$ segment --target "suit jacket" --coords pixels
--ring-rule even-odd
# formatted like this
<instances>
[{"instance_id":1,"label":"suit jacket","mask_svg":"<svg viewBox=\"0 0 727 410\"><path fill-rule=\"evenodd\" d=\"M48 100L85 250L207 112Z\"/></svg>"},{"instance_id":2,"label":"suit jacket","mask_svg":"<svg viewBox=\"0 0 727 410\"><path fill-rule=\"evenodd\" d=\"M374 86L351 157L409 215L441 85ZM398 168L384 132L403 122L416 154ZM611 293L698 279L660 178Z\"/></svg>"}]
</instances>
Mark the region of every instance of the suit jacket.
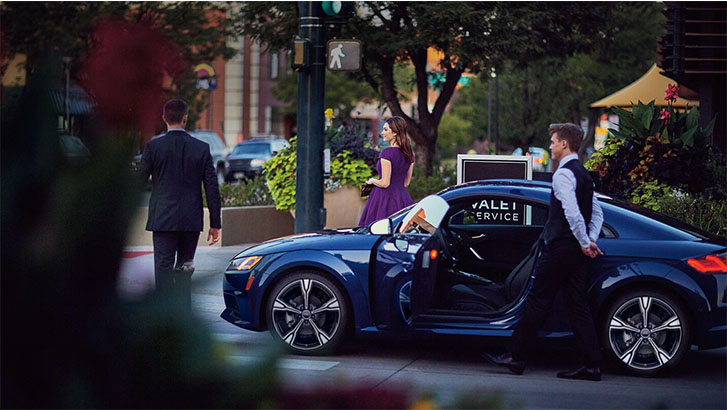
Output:
<instances>
[{"instance_id":1,"label":"suit jacket","mask_svg":"<svg viewBox=\"0 0 727 410\"><path fill-rule=\"evenodd\" d=\"M204 186L210 218L210 227L221 228L221 206L219 189L208 144L192 137L184 131L174 130L148 142L142 155L141 164L142 177L145 181L152 175L152 189L146 231L203 231L203 219L202 184Z\"/></svg>"}]
</instances>

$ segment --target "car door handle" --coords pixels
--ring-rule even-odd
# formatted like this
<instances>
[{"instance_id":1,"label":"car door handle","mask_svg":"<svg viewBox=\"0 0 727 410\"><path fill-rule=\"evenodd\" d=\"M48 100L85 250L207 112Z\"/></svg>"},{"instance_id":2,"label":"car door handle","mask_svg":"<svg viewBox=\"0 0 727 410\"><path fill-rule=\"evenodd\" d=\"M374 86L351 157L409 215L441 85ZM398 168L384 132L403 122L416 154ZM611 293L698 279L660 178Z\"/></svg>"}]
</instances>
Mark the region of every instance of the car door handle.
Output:
<instances>
[{"instance_id":1,"label":"car door handle","mask_svg":"<svg viewBox=\"0 0 727 410\"><path fill-rule=\"evenodd\" d=\"M487 234L483 233L482 234L475 236L471 237L471 239L479 239L486 238L487 236Z\"/></svg>"}]
</instances>

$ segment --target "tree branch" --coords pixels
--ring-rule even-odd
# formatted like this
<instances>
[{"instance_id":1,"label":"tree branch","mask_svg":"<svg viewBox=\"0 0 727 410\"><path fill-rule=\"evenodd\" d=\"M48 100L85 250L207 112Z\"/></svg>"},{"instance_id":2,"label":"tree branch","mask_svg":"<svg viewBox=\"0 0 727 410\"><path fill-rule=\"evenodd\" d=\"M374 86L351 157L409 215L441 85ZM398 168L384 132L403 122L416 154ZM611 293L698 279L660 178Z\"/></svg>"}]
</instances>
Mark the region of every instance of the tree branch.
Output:
<instances>
[{"instance_id":1,"label":"tree branch","mask_svg":"<svg viewBox=\"0 0 727 410\"><path fill-rule=\"evenodd\" d=\"M437 128L447 105L449 102L456 88L457 83L461 77L463 70L454 68L450 66L446 71L446 79L439 96L436 101L432 113L432 119L434 123L434 127Z\"/></svg>"}]
</instances>

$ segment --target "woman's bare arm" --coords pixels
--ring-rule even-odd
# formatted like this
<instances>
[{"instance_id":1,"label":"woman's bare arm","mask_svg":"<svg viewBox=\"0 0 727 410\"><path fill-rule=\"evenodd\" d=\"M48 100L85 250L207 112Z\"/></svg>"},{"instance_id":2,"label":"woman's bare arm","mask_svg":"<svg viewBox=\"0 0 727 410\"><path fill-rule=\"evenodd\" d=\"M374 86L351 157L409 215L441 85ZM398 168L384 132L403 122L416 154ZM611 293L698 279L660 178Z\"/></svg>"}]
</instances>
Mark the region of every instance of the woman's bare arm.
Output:
<instances>
[{"instance_id":1,"label":"woman's bare arm","mask_svg":"<svg viewBox=\"0 0 727 410\"><path fill-rule=\"evenodd\" d=\"M408 187L411 181L413 170L413 168L414 164L412 163L409 168L404 182L404 186L407 187Z\"/></svg>"},{"instance_id":2,"label":"woman's bare arm","mask_svg":"<svg viewBox=\"0 0 727 410\"><path fill-rule=\"evenodd\" d=\"M381 188L386 188L390 185L391 171L391 163L389 160L381 158L380 160L381 166L381 172L380 179L371 178L366 182Z\"/></svg>"}]
</instances>

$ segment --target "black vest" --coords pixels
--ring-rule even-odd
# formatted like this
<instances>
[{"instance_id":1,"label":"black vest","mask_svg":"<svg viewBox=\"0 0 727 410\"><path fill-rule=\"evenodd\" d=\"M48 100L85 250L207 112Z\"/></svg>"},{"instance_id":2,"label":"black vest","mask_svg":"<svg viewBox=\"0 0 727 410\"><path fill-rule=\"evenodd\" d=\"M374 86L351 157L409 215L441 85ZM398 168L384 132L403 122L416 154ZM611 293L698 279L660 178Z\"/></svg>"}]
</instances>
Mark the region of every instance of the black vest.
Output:
<instances>
[{"instance_id":1,"label":"black vest","mask_svg":"<svg viewBox=\"0 0 727 410\"><path fill-rule=\"evenodd\" d=\"M576 197L579 210L584 219L586 227L586 232L588 235L588 226L591 220L592 215L593 197L593 182L591 177L587 170L582 166L578 160L571 160L562 166L568 169L574 174L576 181ZM575 239L564 213L563 207L561 201L557 199L551 190L549 215L544 230L543 237L546 244L556 239L567 238Z\"/></svg>"}]
</instances>

